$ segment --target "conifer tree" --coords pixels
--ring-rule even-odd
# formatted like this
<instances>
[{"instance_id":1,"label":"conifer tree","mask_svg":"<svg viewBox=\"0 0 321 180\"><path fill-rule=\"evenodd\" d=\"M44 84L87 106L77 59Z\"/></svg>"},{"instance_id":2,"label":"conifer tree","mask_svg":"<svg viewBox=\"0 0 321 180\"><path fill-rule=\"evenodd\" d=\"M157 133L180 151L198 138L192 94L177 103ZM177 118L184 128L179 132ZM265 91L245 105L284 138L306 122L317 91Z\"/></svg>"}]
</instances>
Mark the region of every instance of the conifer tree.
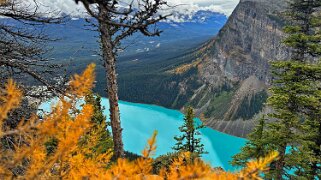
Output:
<instances>
[{"instance_id":1,"label":"conifer tree","mask_svg":"<svg viewBox=\"0 0 321 180\"><path fill-rule=\"evenodd\" d=\"M296 114L298 119L301 123L300 128L296 128L297 139L298 139L296 148L291 153L287 163L296 169L296 176L301 178L314 179L321 176L321 167L319 166L321 161L321 155L320 151L321 145L321 106L320 104L321 100L320 96L321 92L321 66L319 61L321 53L321 18L320 14L321 0L294 0L289 2L289 9L286 14L291 24L285 27L285 32L289 34L285 40L285 44L292 49L292 57L291 61L280 63L274 63L273 66L283 72L282 76L284 81L288 81L289 86L282 93L292 94L289 99L291 99L286 107L294 114ZM278 103L275 97L272 103ZM282 80L278 82L286 84Z\"/></svg>"},{"instance_id":2,"label":"conifer tree","mask_svg":"<svg viewBox=\"0 0 321 180\"><path fill-rule=\"evenodd\" d=\"M205 126L201 125L197 125L194 120L195 116L193 109L190 107L188 107L184 118L184 123L179 129L182 134L183 135L173 137L177 142L173 148L174 150L179 151L185 151L193 153L200 155L206 153L204 150L204 146L201 142L201 138L197 138L198 135L200 135L199 129L203 128Z\"/></svg>"},{"instance_id":3,"label":"conifer tree","mask_svg":"<svg viewBox=\"0 0 321 180\"><path fill-rule=\"evenodd\" d=\"M265 118L263 117L259 119L259 121L258 125L254 128L253 132L249 134L247 138L249 140L246 144L242 149L240 153L234 156L233 155L233 159L231 163L232 165L237 166L245 167L247 163L248 162L252 159L255 159L262 156L269 154L270 150L267 145L265 139L267 135L266 134L266 125Z\"/></svg>"},{"instance_id":4,"label":"conifer tree","mask_svg":"<svg viewBox=\"0 0 321 180\"><path fill-rule=\"evenodd\" d=\"M96 136L99 138L97 143L95 147L93 147L93 150L99 154L105 153L110 149L113 147L113 143L110 131L107 128L109 124L106 117L103 113L104 112L104 108L101 104L101 97L98 95L94 95L92 92L85 97L85 102L86 104L90 104L94 107L94 112L91 120L93 124L91 131L88 135L83 138L83 141L86 145L86 141L91 138L88 137L91 136Z\"/></svg>"},{"instance_id":5,"label":"conifer tree","mask_svg":"<svg viewBox=\"0 0 321 180\"><path fill-rule=\"evenodd\" d=\"M273 108L274 112L268 115L276 121L267 125L265 136L266 147L279 151L279 159L271 164L271 171L264 177L274 179L292 178L314 179L320 175L320 154L321 124L320 120L321 100L320 96L321 92L321 65L317 62L321 52L321 40L320 27L321 21L320 14L321 0L290 0L288 6L286 16L289 24L283 29L288 35L284 42L291 50L291 59L286 61L275 61L271 63L273 79L272 86L270 90L271 96L268 100L268 104ZM258 141L260 137L255 137L247 144L254 144ZM246 154L246 148L244 148L242 154ZM296 170L295 174L292 174L290 170ZM255 153L251 155L254 157Z\"/></svg>"},{"instance_id":6,"label":"conifer tree","mask_svg":"<svg viewBox=\"0 0 321 180\"><path fill-rule=\"evenodd\" d=\"M303 140L300 147L298 147L298 151L294 152L294 157L302 157L294 159L294 163L298 163L296 174L297 175L305 178L312 179L321 177L321 166L320 168L321 159L321 100L320 96L321 92L321 66L320 62L321 50L321 10L321 0L295 0L289 3L289 10L287 15L292 23L291 25L286 27L285 30L289 35L285 42L290 47L293 49L293 62L296 67L296 75L300 76L300 81L301 83L298 89L300 104L299 110L305 120L302 133L302 138Z\"/></svg>"},{"instance_id":7,"label":"conifer tree","mask_svg":"<svg viewBox=\"0 0 321 180\"><path fill-rule=\"evenodd\" d=\"M317 164L314 159L319 157L312 157L317 154L320 147L309 150L312 144L317 143L318 139L316 138L308 140L311 136L310 132L315 132L315 126L316 122L312 120L313 125L305 128L302 126L302 122L311 124L310 119L319 120L320 107L320 78L321 66L315 62L317 56L320 56L321 52L320 39L321 41L320 30L320 16L317 10L321 5L321 1L317 0L293 0L289 2L289 8L286 14L290 23L284 30L288 35L284 42L292 51L292 56L290 61L274 62L272 64L274 80L273 85L271 89L272 95L269 99L269 104L274 108L275 113L271 114L271 117L279 120L270 125L270 138L271 145L275 146L280 154L280 158L275 164L275 169L274 174L277 179L287 176L292 177L286 173L285 169L297 169L296 175L307 178L313 178L317 173L315 172L317 167L311 168L312 166ZM286 155L286 147L291 145L290 152ZM310 133L306 134L308 128Z\"/></svg>"}]
</instances>

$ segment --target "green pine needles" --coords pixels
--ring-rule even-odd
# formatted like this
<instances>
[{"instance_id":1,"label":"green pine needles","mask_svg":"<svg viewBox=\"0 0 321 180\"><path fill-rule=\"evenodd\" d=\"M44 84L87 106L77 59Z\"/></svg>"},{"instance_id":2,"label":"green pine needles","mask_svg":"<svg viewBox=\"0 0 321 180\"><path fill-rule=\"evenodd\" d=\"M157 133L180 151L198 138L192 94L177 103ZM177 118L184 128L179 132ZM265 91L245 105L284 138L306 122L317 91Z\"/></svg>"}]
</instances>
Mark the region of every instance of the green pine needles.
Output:
<instances>
[{"instance_id":1,"label":"green pine needles","mask_svg":"<svg viewBox=\"0 0 321 180\"><path fill-rule=\"evenodd\" d=\"M289 24L284 28L284 32L288 34L283 43L291 49L291 59L284 61L275 61L271 62L272 75L273 79L267 105L273 108L273 112L268 115L273 122L266 124L261 120L258 126L253 133L249 135L249 141L243 149L241 153L235 156L231 164L242 166L249 160L266 153L266 150L275 150L279 152L279 158L275 162L271 164L270 170L265 176L266 179L321 179L321 65L320 61L321 51L321 0L291 0L288 5L288 9L285 14Z\"/></svg>"},{"instance_id":2,"label":"green pine needles","mask_svg":"<svg viewBox=\"0 0 321 180\"><path fill-rule=\"evenodd\" d=\"M102 154L107 152L107 151L113 147L113 142L112 137L110 131L106 128L110 125L109 124L105 115L104 114L104 108L101 104L101 97L98 95L91 93L85 97L85 103L93 105L94 109L94 113L91 120L94 126L93 126L91 130L87 135L83 137L82 141L80 142L84 144L84 145L90 143L89 140L90 142L92 136L95 136L99 138L97 142L92 148L93 151L98 154Z\"/></svg>"},{"instance_id":3,"label":"green pine needles","mask_svg":"<svg viewBox=\"0 0 321 180\"><path fill-rule=\"evenodd\" d=\"M172 148L176 151L187 151L197 155L200 156L203 154L208 153L204 151L204 146L201 142L201 138L196 137L200 135L199 129L203 128L205 126L201 125L198 125L194 120L195 116L194 111L191 107L188 107L186 111L184 119L184 123L179 129L182 134L183 135L173 137L176 141L176 145Z\"/></svg>"},{"instance_id":4,"label":"green pine needles","mask_svg":"<svg viewBox=\"0 0 321 180\"><path fill-rule=\"evenodd\" d=\"M261 155L265 156L271 152L271 150L268 145L267 147L266 138L266 125L265 118L263 117L259 119L259 121L258 125L254 128L253 132L248 135L248 140L245 146L241 149L241 153L237 154L238 155L233 156L233 160L231 162L232 165L237 166L245 167L247 162L257 157L259 158Z\"/></svg>"}]
</instances>

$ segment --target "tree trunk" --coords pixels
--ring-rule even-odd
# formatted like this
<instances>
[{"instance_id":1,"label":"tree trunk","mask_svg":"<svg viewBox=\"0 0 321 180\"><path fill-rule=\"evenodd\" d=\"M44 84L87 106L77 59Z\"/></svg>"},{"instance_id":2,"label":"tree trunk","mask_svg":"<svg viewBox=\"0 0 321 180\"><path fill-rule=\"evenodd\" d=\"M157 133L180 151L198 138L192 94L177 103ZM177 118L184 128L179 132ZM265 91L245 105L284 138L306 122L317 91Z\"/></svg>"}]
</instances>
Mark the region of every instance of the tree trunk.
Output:
<instances>
[{"instance_id":1,"label":"tree trunk","mask_svg":"<svg viewBox=\"0 0 321 180\"><path fill-rule=\"evenodd\" d=\"M114 155L116 159L124 157L124 152L122 138L122 130L121 126L118 100L118 87L117 83L116 64L116 60L115 55L113 51L114 47L112 43L112 38L109 32L109 27L103 20L99 20L99 30L101 35L102 55L105 69L106 73L107 87L107 92L109 100L110 108L110 118L113 137L114 149ZM102 19L108 18L108 11L104 8L102 6L99 10L99 17Z\"/></svg>"},{"instance_id":2,"label":"tree trunk","mask_svg":"<svg viewBox=\"0 0 321 180\"><path fill-rule=\"evenodd\" d=\"M286 145L285 145L283 146L282 146L279 152L279 158L276 162L275 165L275 169L276 175L275 179L279 180L283 179L282 176L283 175L285 162L283 161L285 161Z\"/></svg>"},{"instance_id":3,"label":"tree trunk","mask_svg":"<svg viewBox=\"0 0 321 180\"><path fill-rule=\"evenodd\" d=\"M318 125L318 135L316 139L315 138L316 148L314 148L314 154L317 158L321 156L321 120ZM321 175L318 173L320 170L320 165L318 161L312 164L312 174L314 177L318 177Z\"/></svg>"}]
</instances>

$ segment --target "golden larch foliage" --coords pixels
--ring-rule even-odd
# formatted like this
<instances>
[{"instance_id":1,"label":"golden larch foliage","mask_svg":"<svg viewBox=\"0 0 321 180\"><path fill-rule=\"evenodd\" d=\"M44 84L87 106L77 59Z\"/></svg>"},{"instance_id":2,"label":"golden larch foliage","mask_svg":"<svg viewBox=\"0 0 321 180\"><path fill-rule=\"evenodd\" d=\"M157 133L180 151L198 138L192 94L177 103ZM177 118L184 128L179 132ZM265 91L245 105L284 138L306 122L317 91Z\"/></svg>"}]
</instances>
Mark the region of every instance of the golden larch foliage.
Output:
<instances>
[{"instance_id":1,"label":"golden larch foliage","mask_svg":"<svg viewBox=\"0 0 321 180\"><path fill-rule=\"evenodd\" d=\"M92 125L91 120L94 110L92 105L88 104L84 104L81 109L77 108L78 98L82 98L89 93L94 85L94 71L95 65L91 64L81 75L76 75L70 80L69 87L68 98L61 96L59 101L52 109L51 113L47 115L41 120L35 115L27 122L23 121L19 124L16 130L1 132L1 137L8 135L18 135L23 141L23 143L18 143L13 150L7 150L0 145L2 153L0 155L0 179L10 179L14 178L29 179L135 179L139 180L146 179L154 180L173 179L217 179L221 180L252 179L261 179L259 174L268 170L268 165L276 158L278 154L274 152L267 157L252 161L248 163L246 168L236 173L232 173L213 169L210 165L205 163L200 159L192 159L190 153L184 152L177 158L172 160L171 164L168 168L164 168L157 174L153 174L153 161L152 157L156 151L156 141L157 131L154 132L153 136L149 139L141 157L133 161L125 159L119 159L115 162L111 162L112 150L99 154L93 151L93 147L98 143L99 139L93 131L85 146L79 143L91 129ZM7 118L7 114L12 110L18 107L22 97L22 93L13 81L9 79L5 89L1 89L0 98L0 125L3 130L3 123ZM51 139L55 139L57 144L53 152L48 153L46 143ZM21 173L13 173L13 169L18 166L25 170Z\"/></svg>"},{"instance_id":2,"label":"golden larch foliage","mask_svg":"<svg viewBox=\"0 0 321 180\"><path fill-rule=\"evenodd\" d=\"M3 89L1 89L0 100L1 103L0 108L0 123L4 121L7 117L7 115L9 112L9 111L18 107L21 101L22 93L18 88L16 84L11 78L7 83L5 88ZM0 124L1 126L2 128L2 124Z\"/></svg>"},{"instance_id":3,"label":"golden larch foliage","mask_svg":"<svg viewBox=\"0 0 321 180\"><path fill-rule=\"evenodd\" d=\"M90 64L84 72L80 75L77 74L73 76L70 82L69 83L71 92L70 93L79 97L82 97L86 95L90 92L94 85L95 77L95 64Z\"/></svg>"},{"instance_id":4,"label":"golden larch foliage","mask_svg":"<svg viewBox=\"0 0 321 180\"><path fill-rule=\"evenodd\" d=\"M157 146L156 145L156 137L158 133L157 131L154 131L153 135L148 141L147 145L143 151L142 150L142 154L144 158L148 158L154 156L155 151L156 151Z\"/></svg>"},{"instance_id":5,"label":"golden larch foliage","mask_svg":"<svg viewBox=\"0 0 321 180\"><path fill-rule=\"evenodd\" d=\"M259 158L258 160L254 160L247 163L246 168L242 170L239 174L240 177L249 178L254 180L258 179L262 179L258 176L260 175L256 172L265 172L269 170L267 166L273 161L277 159L278 155L278 152L274 151L264 158Z\"/></svg>"},{"instance_id":6,"label":"golden larch foliage","mask_svg":"<svg viewBox=\"0 0 321 180\"><path fill-rule=\"evenodd\" d=\"M19 177L27 179L50 179L59 177L69 179L80 179L86 177L94 177L104 173L107 164L112 155L111 151L92 157L87 157L91 150L90 148L80 148L79 143L80 139L91 129L92 125L91 120L93 113L93 106L89 104L84 104L81 109L77 109L77 105L78 98L82 98L90 92L94 82L94 71L95 65L91 64L81 75L75 75L69 83L70 91L66 93L76 96L61 96L59 101L56 105L52 107L52 111L41 120L34 117L26 123L22 120L15 131L10 131L10 134L15 134L23 137L23 143L16 146L14 154L2 153L1 156L10 155L6 163L1 163L1 177ZM5 89L1 91L0 121L1 125L7 117L7 113L18 106L23 94L18 89L15 83L11 79L6 85ZM45 143L54 138L58 143L53 153L48 155ZM27 170L22 174L10 174L10 168L22 166ZM91 144L97 143L97 138L92 137ZM2 135L7 135L9 132L3 132ZM6 157L1 157L0 159L4 159Z\"/></svg>"}]
</instances>

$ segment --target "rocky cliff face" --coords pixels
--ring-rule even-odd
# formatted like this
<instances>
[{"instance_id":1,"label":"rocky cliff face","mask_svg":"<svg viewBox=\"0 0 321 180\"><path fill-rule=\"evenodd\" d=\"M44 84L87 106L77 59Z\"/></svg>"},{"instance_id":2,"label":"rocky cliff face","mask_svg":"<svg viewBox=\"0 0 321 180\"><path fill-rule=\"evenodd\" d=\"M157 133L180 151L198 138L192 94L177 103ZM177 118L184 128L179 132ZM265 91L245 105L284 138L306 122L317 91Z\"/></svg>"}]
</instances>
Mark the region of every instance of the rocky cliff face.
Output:
<instances>
[{"instance_id":1,"label":"rocky cliff face","mask_svg":"<svg viewBox=\"0 0 321 180\"><path fill-rule=\"evenodd\" d=\"M282 31L283 21L280 14L286 5L285 1L275 0L241 0L226 24L216 37L203 47L199 52L202 56L193 63L197 62L197 80L200 85L194 90L194 94L190 97L188 105L191 105L197 109L197 113L204 117L207 125L220 131L239 136L245 136L254 126L254 120L260 112L267 110L263 108L267 97L267 90L270 81L269 66L269 61L274 60L283 60L289 57L288 50L281 43L284 36ZM184 87L184 83L181 83L181 87Z\"/></svg>"}]
</instances>

